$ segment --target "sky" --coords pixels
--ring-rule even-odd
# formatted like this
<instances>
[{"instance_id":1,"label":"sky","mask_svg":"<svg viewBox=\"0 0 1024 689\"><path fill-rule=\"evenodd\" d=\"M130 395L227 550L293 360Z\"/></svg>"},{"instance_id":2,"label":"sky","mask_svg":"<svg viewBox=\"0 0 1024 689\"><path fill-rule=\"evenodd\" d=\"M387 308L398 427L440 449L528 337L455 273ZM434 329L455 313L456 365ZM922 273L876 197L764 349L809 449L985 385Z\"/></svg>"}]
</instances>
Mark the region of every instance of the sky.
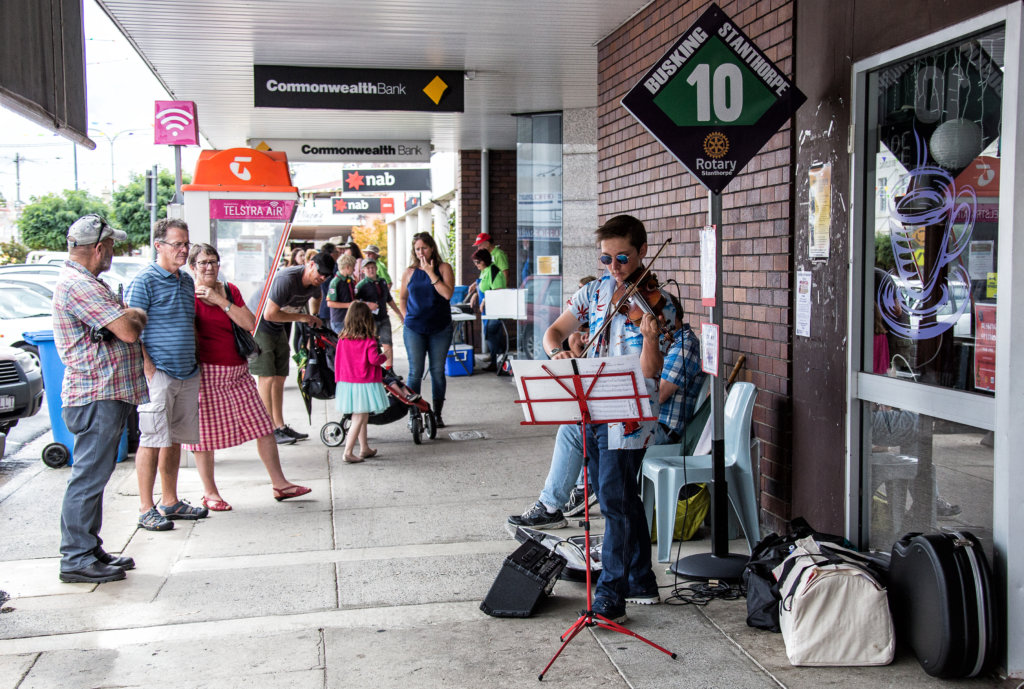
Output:
<instances>
[{"instance_id":1,"label":"sky","mask_svg":"<svg viewBox=\"0 0 1024 689\"><path fill-rule=\"evenodd\" d=\"M84 0L84 17L89 136L98 145L91 151L0 106L0 192L11 206L19 197L24 205L32 198L76 188L76 152L77 156L77 186L103 198L113 188L129 183L133 174L141 173L155 165L172 172L174 168L173 146L153 144L154 101L171 99L169 95L138 54L93 0ZM293 183L301 187L340 179L342 164L298 163L290 166L294 172ZM454 155L441 155L433 159L435 195L447 192L454 184ZM192 174L201 146L190 146L182 148L182 169L185 174ZM22 159L19 167L15 163L16 156Z\"/></svg>"},{"instance_id":2,"label":"sky","mask_svg":"<svg viewBox=\"0 0 1024 689\"><path fill-rule=\"evenodd\" d=\"M142 172L155 165L174 171L173 147L153 144L154 101L170 99L168 94L131 46L92 0L85 0L84 11L89 137L98 144L92 152L0 106L0 190L10 205L18 196L15 155L25 158L20 165L20 199L27 204L31 197L75 188L75 159L76 147L78 188L100 195L109 190L113 179L116 187L126 184L134 173ZM188 174L193 169L200 147L192 146L182 150L183 170ZM113 166L110 139L113 139Z\"/></svg>"}]
</instances>

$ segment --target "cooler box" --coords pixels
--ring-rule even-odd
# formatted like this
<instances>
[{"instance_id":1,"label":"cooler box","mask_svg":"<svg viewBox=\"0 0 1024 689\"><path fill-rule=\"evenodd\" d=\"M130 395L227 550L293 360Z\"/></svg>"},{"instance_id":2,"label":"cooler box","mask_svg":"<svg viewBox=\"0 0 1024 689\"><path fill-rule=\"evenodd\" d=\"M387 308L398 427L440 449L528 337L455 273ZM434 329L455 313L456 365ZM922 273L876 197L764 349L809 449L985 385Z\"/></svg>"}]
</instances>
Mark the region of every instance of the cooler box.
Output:
<instances>
[{"instance_id":1,"label":"cooler box","mask_svg":"<svg viewBox=\"0 0 1024 689\"><path fill-rule=\"evenodd\" d=\"M445 366L445 372L448 377L468 376L473 374L474 366L474 359L472 346L464 344L456 344L451 346L447 354Z\"/></svg>"}]
</instances>

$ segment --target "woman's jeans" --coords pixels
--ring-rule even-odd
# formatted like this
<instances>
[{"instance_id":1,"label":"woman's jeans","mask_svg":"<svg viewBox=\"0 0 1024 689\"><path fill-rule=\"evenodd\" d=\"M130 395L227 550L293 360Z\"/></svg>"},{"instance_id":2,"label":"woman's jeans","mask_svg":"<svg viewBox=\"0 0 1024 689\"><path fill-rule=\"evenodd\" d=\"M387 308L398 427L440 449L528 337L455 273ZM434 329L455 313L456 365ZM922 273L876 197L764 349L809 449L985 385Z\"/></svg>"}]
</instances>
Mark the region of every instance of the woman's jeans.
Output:
<instances>
[{"instance_id":1,"label":"woman's jeans","mask_svg":"<svg viewBox=\"0 0 1024 689\"><path fill-rule=\"evenodd\" d=\"M431 379L432 397L431 401L434 405L445 399L446 389L445 366L447 354L453 338L453 328L449 326L431 335L422 335L411 330L407 327L403 328L403 337L409 361L409 368L407 386L419 394L424 373L424 361L429 355L429 370Z\"/></svg>"},{"instance_id":2,"label":"woman's jeans","mask_svg":"<svg viewBox=\"0 0 1024 689\"><path fill-rule=\"evenodd\" d=\"M499 356L505 352L506 348L506 340L500 320L496 319L484 320L485 325L484 332L490 355L490 360L489 365L497 365Z\"/></svg>"}]
</instances>

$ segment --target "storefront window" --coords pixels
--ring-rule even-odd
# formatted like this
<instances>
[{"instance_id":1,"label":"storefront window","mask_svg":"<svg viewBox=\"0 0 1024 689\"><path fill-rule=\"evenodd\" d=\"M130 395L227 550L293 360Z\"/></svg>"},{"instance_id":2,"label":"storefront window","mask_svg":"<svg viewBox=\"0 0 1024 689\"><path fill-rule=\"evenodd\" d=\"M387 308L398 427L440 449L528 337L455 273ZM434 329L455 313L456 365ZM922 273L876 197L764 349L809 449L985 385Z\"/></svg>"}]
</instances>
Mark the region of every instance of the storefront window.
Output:
<instances>
[{"instance_id":1,"label":"storefront window","mask_svg":"<svg viewBox=\"0 0 1024 689\"><path fill-rule=\"evenodd\" d=\"M525 290L526 319L518 322L518 348L520 357L538 359L547 356L543 350L543 334L563 310L561 260L562 234L562 114L520 116L518 124L517 159L517 255L520 274L515 277L519 288Z\"/></svg>"},{"instance_id":2,"label":"storefront window","mask_svg":"<svg viewBox=\"0 0 1024 689\"><path fill-rule=\"evenodd\" d=\"M994 392L995 325L997 305L998 209L1004 32L999 28L875 70L868 75L868 155L866 188L875 190L875 198L866 203L867 229L873 228L873 246L866 246L868 264L874 265L873 278L865 281L868 325L874 334L866 351L863 371L926 384L990 395Z\"/></svg>"},{"instance_id":3,"label":"storefront window","mask_svg":"<svg viewBox=\"0 0 1024 689\"><path fill-rule=\"evenodd\" d=\"M991 432L952 422L882 405L864 403L869 449L867 469L870 497L870 544L873 549L889 550L893 542L908 532L969 531L979 538L992 559L992 519L993 441Z\"/></svg>"},{"instance_id":4,"label":"storefront window","mask_svg":"<svg viewBox=\"0 0 1024 689\"><path fill-rule=\"evenodd\" d=\"M862 528L872 548L886 550L905 533L966 530L976 534L992 556L993 454L992 432L975 426L983 421L978 412L994 395L1001 132L1004 29L991 29L865 72L865 152L862 178L864 292L861 424Z\"/></svg>"}]
</instances>

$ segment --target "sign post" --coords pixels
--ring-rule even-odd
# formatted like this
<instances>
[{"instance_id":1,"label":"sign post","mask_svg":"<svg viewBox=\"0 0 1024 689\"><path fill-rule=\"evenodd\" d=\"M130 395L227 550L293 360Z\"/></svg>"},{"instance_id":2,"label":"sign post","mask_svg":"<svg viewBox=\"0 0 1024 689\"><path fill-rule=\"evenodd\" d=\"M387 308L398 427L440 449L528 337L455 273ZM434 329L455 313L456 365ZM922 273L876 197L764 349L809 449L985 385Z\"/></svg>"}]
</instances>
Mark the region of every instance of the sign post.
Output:
<instances>
[{"instance_id":1,"label":"sign post","mask_svg":"<svg viewBox=\"0 0 1024 689\"><path fill-rule=\"evenodd\" d=\"M715 295L710 317L721 343L723 310L721 268L723 227L721 191L807 99L717 5L712 4L622 99L622 104L709 192L709 225L715 226ZM728 513L724 460L724 386L727 375L722 357L717 356L719 371L714 378L712 389L713 428L712 553L681 558L672 568L678 575L693 579L739 581L747 557L729 554L727 535Z\"/></svg>"}]
</instances>

